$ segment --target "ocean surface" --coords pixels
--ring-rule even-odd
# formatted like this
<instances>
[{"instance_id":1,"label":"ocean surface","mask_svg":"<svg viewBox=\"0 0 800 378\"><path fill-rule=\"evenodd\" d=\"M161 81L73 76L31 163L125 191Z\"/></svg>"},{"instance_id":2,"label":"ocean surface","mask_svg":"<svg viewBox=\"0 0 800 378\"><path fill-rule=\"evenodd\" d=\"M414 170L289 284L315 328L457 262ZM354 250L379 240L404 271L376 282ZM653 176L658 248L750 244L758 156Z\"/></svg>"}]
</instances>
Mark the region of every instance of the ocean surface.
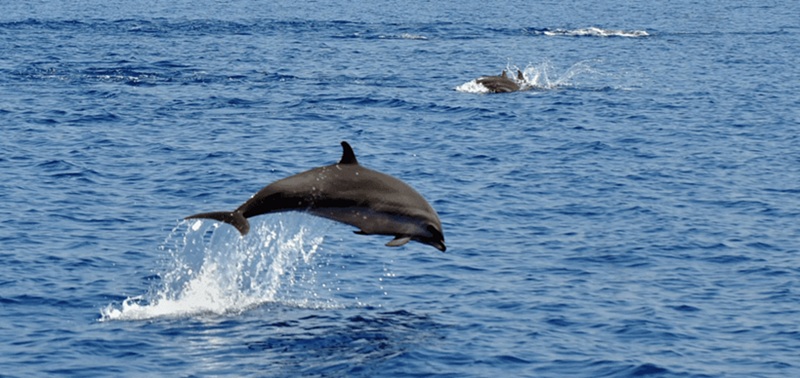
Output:
<instances>
[{"instance_id":1,"label":"ocean surface","mask_svg":"<svg viewBox=\"0 0 800 378\"><path fill-rule=\"evenodd\" d=\"M800 377L800 47L800 1L456 1L97 1L38 0L0 4L0 376L327 377ZM440 214L448 252L413 242L395 249L383 246L391 237L355 235L352 227L298 212L253 217L251 233L242 239L230 225L182 218L198 212L232 210L269 182L340 160L342 140L350 142L361 164L397 177L418 190ZM529 91L488 95L475 78L521 70Z\"/></svg>"}]
</instances>

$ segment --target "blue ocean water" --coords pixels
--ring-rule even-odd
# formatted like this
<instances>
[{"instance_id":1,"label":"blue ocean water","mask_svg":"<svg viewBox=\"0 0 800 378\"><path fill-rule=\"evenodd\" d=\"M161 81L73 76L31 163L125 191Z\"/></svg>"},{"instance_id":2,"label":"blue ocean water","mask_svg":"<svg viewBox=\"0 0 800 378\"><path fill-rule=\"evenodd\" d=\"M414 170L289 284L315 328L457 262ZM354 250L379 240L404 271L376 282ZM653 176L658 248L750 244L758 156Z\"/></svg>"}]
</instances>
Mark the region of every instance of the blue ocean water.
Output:
<instances>
[{"instance_id":1,"label":"blue ocean water","mask_svg":"<svg viewBox=\"0 0 800 378\"><path fill-rule=\"evenodd\" d=\"M0 376L251 376L784 377L800 375L800 72L800 4L789 1L554 2L342 2L85 1L69 3L45 0L2 4L0 20ZM446 254L418 243L387 249L387 237L354 235L350 227L296 212L254 218L252 233L242 240L229 225L180 219L196 212L233 209L269 182L339 160L341 140L350 141L362 165L396 176L420 191L440 214L448 247ZM523 70L530 92L483 94L472 79L506 70Z\"/></svg>"}]
</instances>

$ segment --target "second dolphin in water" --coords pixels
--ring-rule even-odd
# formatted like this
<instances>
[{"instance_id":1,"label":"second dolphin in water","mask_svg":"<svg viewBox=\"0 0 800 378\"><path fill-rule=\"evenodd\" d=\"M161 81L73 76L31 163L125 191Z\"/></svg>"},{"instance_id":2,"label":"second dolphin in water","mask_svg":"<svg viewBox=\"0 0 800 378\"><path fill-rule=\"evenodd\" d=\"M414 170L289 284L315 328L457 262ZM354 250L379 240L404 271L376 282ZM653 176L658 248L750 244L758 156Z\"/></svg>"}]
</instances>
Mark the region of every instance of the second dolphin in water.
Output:
<instances>
[{"instance_id":1,"label":"second dolphin in water","mask_svg":"<svg viewBox=\"0 0 800 378\"><path fill-rule=\"evenodd\" d=\"M476 82L486 88L490 93L502 93L513 92L523 90L522 84L525 84L525 79L521 71L517 69L517 79L515 80L508 77L506 72L504 69L500 76L487 76L479 77Z\"/></svg>"},{"instance_id":2,"label":"second dolphin in water","mask_svg":"<svg viewBox=\"0 0 800 378\"><path fill-rule=\"evenodd\" d=\"M250 229L248 218L263 214L288 211L302 211L357 227L356 233L366 235L375 234L395 236L386 246L401 246L412 240L433 246L443 252L446 248L440 220L437 213L419 193L403 182L391 176L364 167L359 164L350 145L342 141L343 154L339 163L312 169L277 181L265 187L234 211L201 213L190 216L185 219L207 218L231 224L244 236Z\"/></svg>"}]
</instances>

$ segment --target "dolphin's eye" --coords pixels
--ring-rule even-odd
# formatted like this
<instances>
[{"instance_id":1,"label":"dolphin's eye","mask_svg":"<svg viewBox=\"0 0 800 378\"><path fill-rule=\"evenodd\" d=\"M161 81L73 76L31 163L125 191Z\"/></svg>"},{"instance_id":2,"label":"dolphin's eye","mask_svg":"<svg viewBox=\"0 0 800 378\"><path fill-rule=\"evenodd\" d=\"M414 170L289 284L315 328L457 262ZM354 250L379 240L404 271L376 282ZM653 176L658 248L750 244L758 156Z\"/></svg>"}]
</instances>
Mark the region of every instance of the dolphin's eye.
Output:
<instances>
[{"instance_id":1,"label":"dolphin's eye","mask_svg":"<svg viewBox=\"0 0 800 378\"><path fill-rule=\"evenodd\" d=\"M442 239L442 235L441 232L439 232L437 228L432 225L428 224L430 225L427 225L426 229L431 235L433 237L437 238Z\"/></svg>"}]
</instances>

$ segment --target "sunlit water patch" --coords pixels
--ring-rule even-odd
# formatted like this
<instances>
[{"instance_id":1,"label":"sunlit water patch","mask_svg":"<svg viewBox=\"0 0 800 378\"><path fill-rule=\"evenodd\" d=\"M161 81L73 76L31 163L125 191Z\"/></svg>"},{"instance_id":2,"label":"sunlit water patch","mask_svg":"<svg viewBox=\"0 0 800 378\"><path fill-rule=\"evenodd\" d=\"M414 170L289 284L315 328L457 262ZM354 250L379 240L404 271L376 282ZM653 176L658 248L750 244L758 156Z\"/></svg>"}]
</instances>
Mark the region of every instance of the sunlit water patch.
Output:
<instances>
[{"instance_id":1,"label":"sunlit water patch","mask_svg":"<svg viewBox=\"0 0 800 378\"><path fill-rule=\"evenodd\" d=\"M242 238L234 228L220 223L206 220L193 220L180 223L170 234L162 246L166 256L164 271L158 275L162 278L145 294L128 298L120 304L110 304L101 311L101 320L141 320L159 317L178 317L210 314L214 315L237 314L265 303L276 303L307 308L322 308L337 307L329 295L332 285L328 282L319 283L317 279L318 271L315 257L324 240L323 234L330 225L329 221L300 214L282 214L273 222L252 222L252 231Z\"/></svg>"}]
</instances>

